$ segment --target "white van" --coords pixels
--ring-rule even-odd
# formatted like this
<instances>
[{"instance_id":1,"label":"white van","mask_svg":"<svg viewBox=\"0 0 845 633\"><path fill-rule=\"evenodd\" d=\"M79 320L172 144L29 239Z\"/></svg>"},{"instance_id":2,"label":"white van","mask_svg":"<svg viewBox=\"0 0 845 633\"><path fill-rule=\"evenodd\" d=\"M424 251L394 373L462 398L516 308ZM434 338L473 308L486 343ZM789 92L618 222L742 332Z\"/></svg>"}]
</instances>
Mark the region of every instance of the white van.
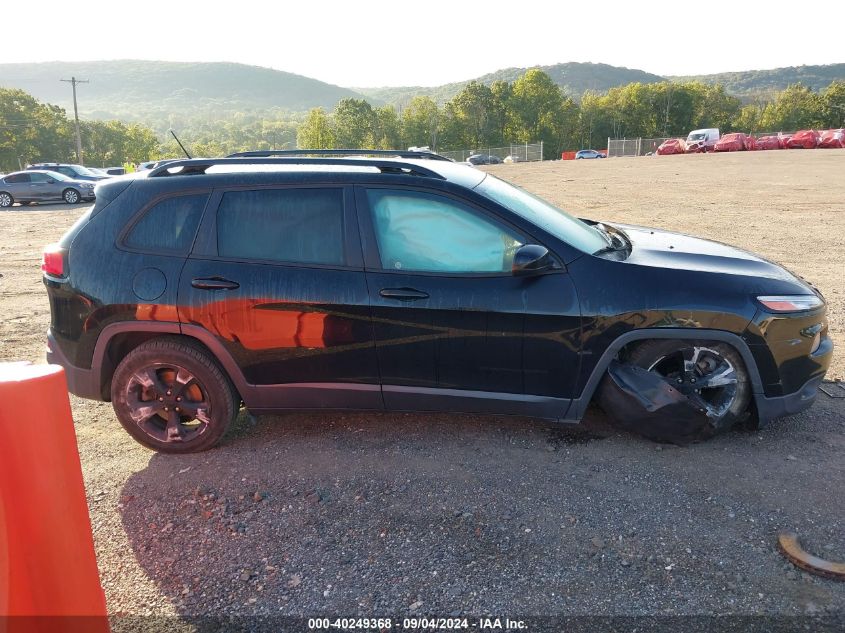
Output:
<instances>
[{"instance_id":1,"label":"white van","mask_svg":"<svg viewBox=\"0 0 845 633\"><path fill-rule=\"evenodd\" d=\"M719 129L715 128L708 128L706 129L700 129L691 131L686 139L687 151L711 151L720 137Z\"/></svg>"}]
</instances>

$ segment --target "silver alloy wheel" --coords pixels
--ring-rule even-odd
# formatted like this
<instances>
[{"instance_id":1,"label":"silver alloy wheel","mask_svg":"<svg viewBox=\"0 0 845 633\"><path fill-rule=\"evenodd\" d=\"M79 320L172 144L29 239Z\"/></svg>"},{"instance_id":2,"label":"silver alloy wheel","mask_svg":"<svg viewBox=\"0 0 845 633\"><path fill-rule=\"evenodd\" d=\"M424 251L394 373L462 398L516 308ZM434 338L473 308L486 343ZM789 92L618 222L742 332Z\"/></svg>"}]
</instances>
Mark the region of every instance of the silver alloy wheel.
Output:
<instances>
[{"instance_id":1,"label":"silver alloy wheel","mask_svg":"<svg viewBox=\"0 0 845 633\"><path fill-rule=\"evenodd\" d=\"M64 192L64 200L69 204L74 204L78 202L80 197L78 192L73 189L69 189Z\"/></svg>"},{"instance_id":2,"label":"silver alloy wheel","mask_svg":"<svg viewBox=\"0 0 845 633\"><path fill-rule=\"evenodd\" d=\"M0 194L0 207L9 207L13 205L13 200L10 194L4 192Z\"/></svg>"},{"instance_id":3,"label":"silver alloy wheel","mask_svg":"<svg viewBox=\"0 0 845 633\"><path fill-rule=\"evenodd\" d=\"M707 411L708 418L720 418L729 411L737 395L738 379L736 369L731 362L713 349L700 346L692 346L683 348L659 358L648 367L648 371L655 371L665 378L677 389Z\"/></svg>"}]
</instances>

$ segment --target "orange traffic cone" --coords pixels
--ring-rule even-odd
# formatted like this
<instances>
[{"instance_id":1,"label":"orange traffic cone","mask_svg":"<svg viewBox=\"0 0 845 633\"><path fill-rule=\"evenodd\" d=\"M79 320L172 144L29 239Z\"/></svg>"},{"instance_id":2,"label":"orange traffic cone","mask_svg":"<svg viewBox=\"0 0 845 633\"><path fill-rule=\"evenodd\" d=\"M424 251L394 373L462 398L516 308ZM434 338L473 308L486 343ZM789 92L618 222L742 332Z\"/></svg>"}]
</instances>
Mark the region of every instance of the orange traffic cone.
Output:
<instances>
[{"instance_id":1,"label":"orange traffic cone","mask_svg":"<svg viewBox=\"0 0 845 633\"><path fill-rule=\"evenodd\" d=\"M33 365L26 363L0 363L0 522L0 633L68 632L109 633L104 595L99 579L84 487L63 368L55 365Z\"/></svg>"}]
</instances>

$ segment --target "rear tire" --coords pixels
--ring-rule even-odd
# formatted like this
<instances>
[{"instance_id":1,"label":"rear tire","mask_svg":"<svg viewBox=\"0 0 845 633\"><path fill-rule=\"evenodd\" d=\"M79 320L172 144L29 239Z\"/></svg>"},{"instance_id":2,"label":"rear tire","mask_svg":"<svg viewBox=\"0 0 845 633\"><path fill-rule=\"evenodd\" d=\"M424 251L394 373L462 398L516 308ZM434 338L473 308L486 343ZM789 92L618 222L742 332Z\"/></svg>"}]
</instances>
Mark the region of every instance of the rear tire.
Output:
<instances>
[{"instance_id":1,"label":"rear tire","mask_svg":"<svg viewBox=\"0 0 845 633\"><path fill-rule=\"evenodd\" d=\"M741 356L731 345L722 342L666 339L645 341L634 348L624 362L658 373L680 391L686 390L707 413L697 427L672 430L667 430L665 425L657 425L653 428L633 428L625 424L624 412L608 411L602 402L602 388L599 392L599 403L605 410L621 427L657 441L667 441L682 444L706 439L728 430L747 417L751 394L751 385L749 375Z\"/></svg>"},{"instance_id":2,"label":"rear tire","mask_svg":"<svg viewBox=\"0 0 845 633\"><path fill-rule=\"evenodd\" d=\"M121 424L136 441L154 450L164 453L189 453L207 450L218 443L237 414L239 399L231 383L214 361L199 347L183 340L172 338L160 338L140 345L127 355L116 368L111 383L111 393L114 410Z\"/></svg>"},{"instance_id":3,"label":"rear tire","mask_svg":"<svg viewBox=\"0 0 845 633\"><path fill-rule=\"evenodd\" d=\"M0 192L0 208L6 208L11 207L14 203L14 198L9 193L5 192Z\"/></svg>"}]
</instances>

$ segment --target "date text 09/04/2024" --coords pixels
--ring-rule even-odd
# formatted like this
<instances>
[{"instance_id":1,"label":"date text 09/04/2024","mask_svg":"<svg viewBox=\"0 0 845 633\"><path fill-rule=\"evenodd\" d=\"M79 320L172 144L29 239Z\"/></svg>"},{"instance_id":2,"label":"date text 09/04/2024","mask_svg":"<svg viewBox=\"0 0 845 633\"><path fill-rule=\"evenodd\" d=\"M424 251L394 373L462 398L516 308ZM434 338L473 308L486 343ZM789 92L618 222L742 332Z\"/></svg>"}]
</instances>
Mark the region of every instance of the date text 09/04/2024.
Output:
<instances>
[{"instance_id":1,"label":"date text 09/04/2024","mask_svg":"<svg viewBox=\"0 0 845 633\"><path fill-rule=\"evenodd\" d=\"M394 628L405 630L465 630L469 629L486 630L527 630L527 624L522 620L513 620L508 618L486 617L473 619L465 618L447 618L424 617L420 618L405 618L400 621L386 618L308 618L308 630L375 630L382 631Z\"/></svg>"}]
</instances>

